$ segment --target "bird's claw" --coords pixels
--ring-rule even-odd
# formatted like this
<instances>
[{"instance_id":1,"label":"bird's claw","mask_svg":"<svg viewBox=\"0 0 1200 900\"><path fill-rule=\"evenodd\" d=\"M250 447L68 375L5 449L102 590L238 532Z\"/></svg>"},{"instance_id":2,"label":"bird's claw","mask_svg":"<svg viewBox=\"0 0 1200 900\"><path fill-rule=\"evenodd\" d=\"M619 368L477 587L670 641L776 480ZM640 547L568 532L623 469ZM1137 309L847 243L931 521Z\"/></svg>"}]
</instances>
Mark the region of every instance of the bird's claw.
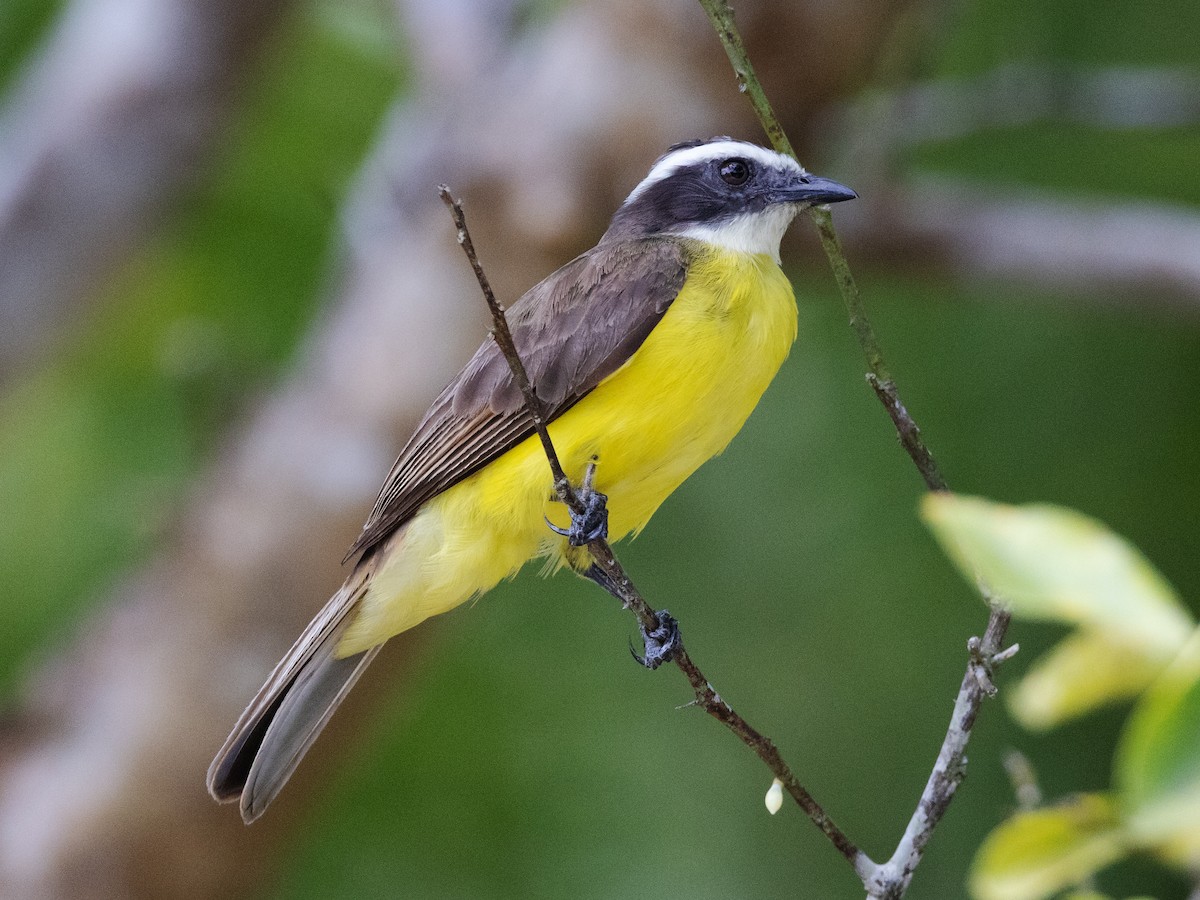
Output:
<instances>
[{"instance_id":1,"label":"bird's claw","mask_svg":"<svg viewBox=\"0 0 1200 900\"><path fill-rule=\"evenodd\" d=\"M592 485L594 476L595 466L594 461L589 466L582 485L575 493L582 506L581 510L570 509L571 525L565 529L558 527L546 517L546 523L550 529L559 535L567 538L569 544L574 547L582 547L594 541L608 539L608 524L607 495L595 490Z\"/></svg>"},{"instance_id":2,"label":"bird's claw","mask_svg":"<svg viewBox=\"0 0 1200 900\"><path fill-rule=\"evenodd\" d=\"M678 623L665 609L657 613L658 626L648 631L644 626L640 628L645 648L645 656L639 656L631 645L630 650L632 656L640 664L649 669L653 670L672 659L682 643Z\"/></svg>"}]
</instances>

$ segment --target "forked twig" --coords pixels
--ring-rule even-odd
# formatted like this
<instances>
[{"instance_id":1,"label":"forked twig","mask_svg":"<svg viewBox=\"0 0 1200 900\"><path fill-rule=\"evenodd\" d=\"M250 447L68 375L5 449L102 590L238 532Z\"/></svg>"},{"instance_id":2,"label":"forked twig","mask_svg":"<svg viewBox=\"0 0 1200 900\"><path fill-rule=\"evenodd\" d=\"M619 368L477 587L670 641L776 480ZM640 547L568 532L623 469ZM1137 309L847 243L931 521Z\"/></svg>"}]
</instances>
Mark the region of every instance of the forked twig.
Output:
<instances>
[{"instance_id":1,"label":"forked twig","mask_svg":"<svg viewBox=\"0 0 1200 900\"><path fill-rule=\"evenodd\" d=\"M990 681L991 671L1012 654L1001 650L1011 617L1005 606L984 591L991 613L983 639L973 638L969 660L947 733L925 789L902 838L891 858L883 864L855 865L870 897L897 900L905 894L925 847L961 782L966 764L965 750L982 700L996 692ZM834 228L829 209L815 206L810 212L840 290L854 332L867 361L867 379L895 425L899 440L931 491L947 491L948 485L920 435L920 430L901 401ZM729 58L741 91L747 95L775 150L797 158L768 101L751 64L727 0L697 0L705 10Z\"/></svg>"},{"instance_id":2,"label":"forked twig","mask_svg":"<svg viewBox=\"0 0 1200 900\"><path fill-rule=\"evenodd\" d=\"M800 783L771 740L751 726L714 689L689 655L680 638L671 658L687 679L694 692L694 704L725 725L763 761L797 803L863 877L869 872L870 862ZM496 299L479 261L468 231L461 203L454 198L447 186L441 185L438 193L449 208L458 232L458 239L475 273L492 315L494 326L492 335L503 353L522 392L535 429L544 447L558 497L575 511L583 508L580 500L563 470L549 434L540 401L532 387L511 335L503 307ZM625 606L634 612L644 632L653 632L661 626L659 617L626 573L606 539L598 538L587 545L593 559Z\"/></svg>"}]
</instances>

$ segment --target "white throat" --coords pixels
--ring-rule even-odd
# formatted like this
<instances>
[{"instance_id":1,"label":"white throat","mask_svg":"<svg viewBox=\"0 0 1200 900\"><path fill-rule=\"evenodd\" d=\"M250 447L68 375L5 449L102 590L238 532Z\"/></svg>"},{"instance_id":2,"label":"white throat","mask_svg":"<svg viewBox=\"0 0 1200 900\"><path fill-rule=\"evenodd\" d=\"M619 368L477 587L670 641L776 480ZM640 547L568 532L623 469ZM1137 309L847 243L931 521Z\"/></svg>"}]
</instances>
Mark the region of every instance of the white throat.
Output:
<instances>
[{"instance_id":1,"label":"white throat","mask_svg":"<svg viewBox=\"0 0 1200 900\"><path fill-rule=\"evenodd\" d=\"M780 263L780 243L787 228L799 210L798 206L791 204L773 204L759 212L741 214L719 224L692 224L674 232L682 237L694 239L731 252L750 254L765 254L777 263Z\"/></svg>"}]
</instances>

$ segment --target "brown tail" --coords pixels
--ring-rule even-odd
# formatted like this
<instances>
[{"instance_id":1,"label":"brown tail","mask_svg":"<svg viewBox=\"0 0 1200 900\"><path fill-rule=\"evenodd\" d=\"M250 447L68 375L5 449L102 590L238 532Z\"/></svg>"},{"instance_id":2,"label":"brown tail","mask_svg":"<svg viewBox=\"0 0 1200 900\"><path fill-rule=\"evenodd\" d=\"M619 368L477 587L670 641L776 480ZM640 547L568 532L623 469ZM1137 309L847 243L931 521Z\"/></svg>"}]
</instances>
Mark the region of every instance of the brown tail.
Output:
<instances>
[{"instance_id":1,"label":"brown tail","mask_svg":"<svg viewBox=\"0 0 1200 900\"><path fill-rule=\"evenodd\" d=\"M383 645L341 659L335 655L336 647L349 621L348 615L365 593L374 567L365 560L308 626L248 706L208 770L207 785L212 796L220 802L240 801L241 814L247 825L259 817L278 794L326 723Z\"/></svg>"}]
</instances>

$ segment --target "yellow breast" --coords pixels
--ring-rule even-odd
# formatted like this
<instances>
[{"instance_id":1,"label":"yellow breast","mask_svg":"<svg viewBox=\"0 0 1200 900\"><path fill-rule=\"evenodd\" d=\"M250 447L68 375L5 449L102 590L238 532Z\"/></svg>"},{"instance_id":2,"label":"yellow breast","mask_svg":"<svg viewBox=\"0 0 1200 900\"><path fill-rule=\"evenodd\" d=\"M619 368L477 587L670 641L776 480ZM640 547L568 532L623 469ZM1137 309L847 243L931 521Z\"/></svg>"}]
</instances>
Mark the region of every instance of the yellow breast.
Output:
<instances>
[{"instance_id":1,"label":"yellow breast","mask_svg":"<svg viewBox=\"0 0 1200 900\"><path fill-rule=\"evenodd\" d=\"M578 480L592 456L597 457L596 488L609 495L610 533L615 539L642 528L665 498L704 462L722 451L743 425L787 355L797 333L797 313L791 285L770 257L727 252L703 247L691 266L684 287L655 329L628 362L549 428L568 475ZM550 510L555 521L564 519L562 508Z\"/></svg>"},{"instance_id":2,"label":"yellow breast","mask_svg":"<svg viewBox=\"0 0 1200 900\"><path fill-rule=\"evenodd\" d=\"M578 484L590 460L597 460L596 488L608 496L610 538L616 539L643 528L659 505L700 465L723 450L744 423L783 362L797 334L797 312L791 286L771 257L724 251L700 244L682 290L660 321L629 361L548 427L565 472ZM565 527L568 513L553 497L552 478L540 443L535 435L426 504L389 543L394 545L338 650L344 654L363 649L461 603L515 572L532 557L543 554L554 567L584 558L546 528L543 516Z\"/></svg>"}]
</instances>

